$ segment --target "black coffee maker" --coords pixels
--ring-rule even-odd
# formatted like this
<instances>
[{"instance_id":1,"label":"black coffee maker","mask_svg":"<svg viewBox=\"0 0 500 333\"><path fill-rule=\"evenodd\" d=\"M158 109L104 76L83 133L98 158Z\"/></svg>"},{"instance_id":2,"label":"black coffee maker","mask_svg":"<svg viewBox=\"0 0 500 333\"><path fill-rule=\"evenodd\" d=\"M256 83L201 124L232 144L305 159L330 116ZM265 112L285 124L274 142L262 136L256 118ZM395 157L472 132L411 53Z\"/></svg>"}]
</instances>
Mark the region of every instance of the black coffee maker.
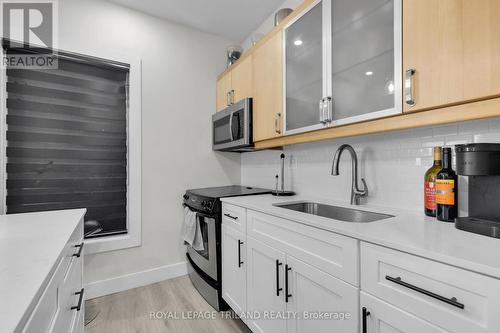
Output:
<instances>
[{"instance_id":1,"label":"black coffee maker","mask_svg":"<svg viewBox=\"0 0 500 333\"><path fill-rule=\"evenodd\" d=\"M460 217L455 220L455 224L456 228L466 231L497 238L500 238L500 144L484 143L470 144L458 145L455 147L456 151L457 174L461 176L469 176L468 190L469 210L469 217Z\"/></svg>"}]
</instances>

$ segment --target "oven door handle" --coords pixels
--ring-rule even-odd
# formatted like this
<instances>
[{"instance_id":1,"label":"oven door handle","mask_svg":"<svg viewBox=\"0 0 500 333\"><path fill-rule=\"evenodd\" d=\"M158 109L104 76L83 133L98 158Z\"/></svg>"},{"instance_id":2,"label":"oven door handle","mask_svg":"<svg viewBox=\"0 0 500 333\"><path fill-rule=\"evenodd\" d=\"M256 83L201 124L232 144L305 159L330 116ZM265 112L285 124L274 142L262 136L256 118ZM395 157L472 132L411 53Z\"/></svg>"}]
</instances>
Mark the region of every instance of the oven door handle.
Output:
<instances>
[{"instance_id":1,"label":"oven door handle","mask_svg":"<svg viewBox=\"0 0 500 333\"><path fill-rule=\"evenodd\" d=\"M190 211L195 213L197 218L199 217L203 217L206 218L206 222L209 223L215 223L217 219L217 215L216 214L212 214L212 215L197 211L198 210L193 210L192 208L188 206L188 208Z\"/></svg>"}]
</instances>

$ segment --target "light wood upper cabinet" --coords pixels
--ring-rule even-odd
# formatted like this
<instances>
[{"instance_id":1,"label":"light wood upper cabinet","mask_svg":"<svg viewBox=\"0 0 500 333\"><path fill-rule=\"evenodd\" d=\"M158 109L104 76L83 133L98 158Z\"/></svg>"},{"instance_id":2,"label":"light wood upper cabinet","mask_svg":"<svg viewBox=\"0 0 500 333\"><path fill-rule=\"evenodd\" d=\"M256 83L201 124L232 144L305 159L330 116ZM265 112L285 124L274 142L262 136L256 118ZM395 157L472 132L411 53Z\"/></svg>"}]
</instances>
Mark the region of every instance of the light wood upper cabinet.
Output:
<instances>
[{"instance_id":1,"label":"light wood upper cabinet","mask_svg":"<svg viewBox=\"0 0 500 333\"><path fill-rule=\"evenodd\" d=\"M282 32L280 31L271 37L263 44L253 51L253 57L253 135L254 141L260 141L281 136L282 128L283 88L283 65L282 36Z\"/></svg>"},{"instance_id":2,"label":"light wood upper cabinet","mask_svg":"<svg viewBox=\"0 0 500 333\"><path fill-rule=\"evenodd\" d=\"M253 97L253 76L252 55L245 58L239 63L235 65L234 69L231 70L231 86L234 93L234 98L233 103L237 102L245 98Z\"/></svg>"},{"instance_id":3,"label":"light wood upper cabinet","mask_svg":"<svg viewBox=\"0 0 500 333\"><path fill-rule=\"evenodd\" d=\"M230 70L218 79L216 87L217 91L217 111L221 111L228 106L237 102L245 98L253 97L253 76L252 55L249 55L232 66Z\"/></svg>"},{"instance_id":4,"label":"light wood upper cabinet","mask_svg":"<svg viewBox=\"0 0 500 333\"><path fill-rule=\"evenodd\" d=\"M230 103L230 96L229 96L231 88L231 72L228 72L218 79L216 85L216 111L220 111L227 107Z\"/></svg>"},{"instance_id":5,"label":"light wood upper cabinet","mask_svg":"<svg viewBox=\"0 0 500 333\"><path fill-rule=\"evenodd\" d=\"M404 111L409 112L484 99L500 95L500 19L500 1L496 0L403 0L403 76L408 69L415 69L415 75L404 85L411 84L411 93L415 102L413 107L407 104L404 96Z\"/></svg>"}]
</instances>

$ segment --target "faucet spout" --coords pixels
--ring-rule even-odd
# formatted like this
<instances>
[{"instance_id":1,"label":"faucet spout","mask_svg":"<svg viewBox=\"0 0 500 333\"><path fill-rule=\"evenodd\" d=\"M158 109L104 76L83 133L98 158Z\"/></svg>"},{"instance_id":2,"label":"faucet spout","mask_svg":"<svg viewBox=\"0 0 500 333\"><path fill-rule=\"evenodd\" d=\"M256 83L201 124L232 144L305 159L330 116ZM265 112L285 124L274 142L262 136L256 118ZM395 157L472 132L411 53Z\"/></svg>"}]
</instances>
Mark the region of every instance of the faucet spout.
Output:
<instances>
[{"instance_id":1,"label":"faucet spout","mask_svg":"<svg viewBox=\"0 0 500 333\"><path fill-rule=\"evenodd\" d=\"M339 176L339 170L340 158L343 152L346 150L350 153L351 158L352 172L351 200L351 205L359 205L362 197L368 196L368 189L365 180L361 179L363 185L363 189L360 189L358 183L358 164L357 155L353 147L347 144L342 144L335 153L332 165L331 175L335 176Z\"/></svg>"}]
</instances>

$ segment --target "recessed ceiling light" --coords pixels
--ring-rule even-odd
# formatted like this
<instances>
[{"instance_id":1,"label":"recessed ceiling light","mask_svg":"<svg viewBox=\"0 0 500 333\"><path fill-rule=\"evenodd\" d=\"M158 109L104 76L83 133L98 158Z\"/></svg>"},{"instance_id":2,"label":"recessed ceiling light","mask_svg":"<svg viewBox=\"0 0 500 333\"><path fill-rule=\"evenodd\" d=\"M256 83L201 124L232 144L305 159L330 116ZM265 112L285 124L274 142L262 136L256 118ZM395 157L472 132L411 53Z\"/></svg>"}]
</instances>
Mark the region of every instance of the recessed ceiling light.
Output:
<instances>
[{"instance_id":1,"label":"recessed ceiling light","mask_svg":"<svg viewBox=\"0 0 500 333\"><path fill-rule=\"evenodd\" d=\"M372 71L369 71L365 72L365 75L368 76L372 76L373 74L373 72Z\"/></svg>"},{"instance_id":2,"label":"recessed ceiling light","mask_svg":"<svg viewBox=\"0 0 500 333\"><path fill-rule=\"evenodd\" d=\"M299 39L298 39L294 41L294 45L299 46L303 44L303 41Z\"/></svg>"}]
</instances>

